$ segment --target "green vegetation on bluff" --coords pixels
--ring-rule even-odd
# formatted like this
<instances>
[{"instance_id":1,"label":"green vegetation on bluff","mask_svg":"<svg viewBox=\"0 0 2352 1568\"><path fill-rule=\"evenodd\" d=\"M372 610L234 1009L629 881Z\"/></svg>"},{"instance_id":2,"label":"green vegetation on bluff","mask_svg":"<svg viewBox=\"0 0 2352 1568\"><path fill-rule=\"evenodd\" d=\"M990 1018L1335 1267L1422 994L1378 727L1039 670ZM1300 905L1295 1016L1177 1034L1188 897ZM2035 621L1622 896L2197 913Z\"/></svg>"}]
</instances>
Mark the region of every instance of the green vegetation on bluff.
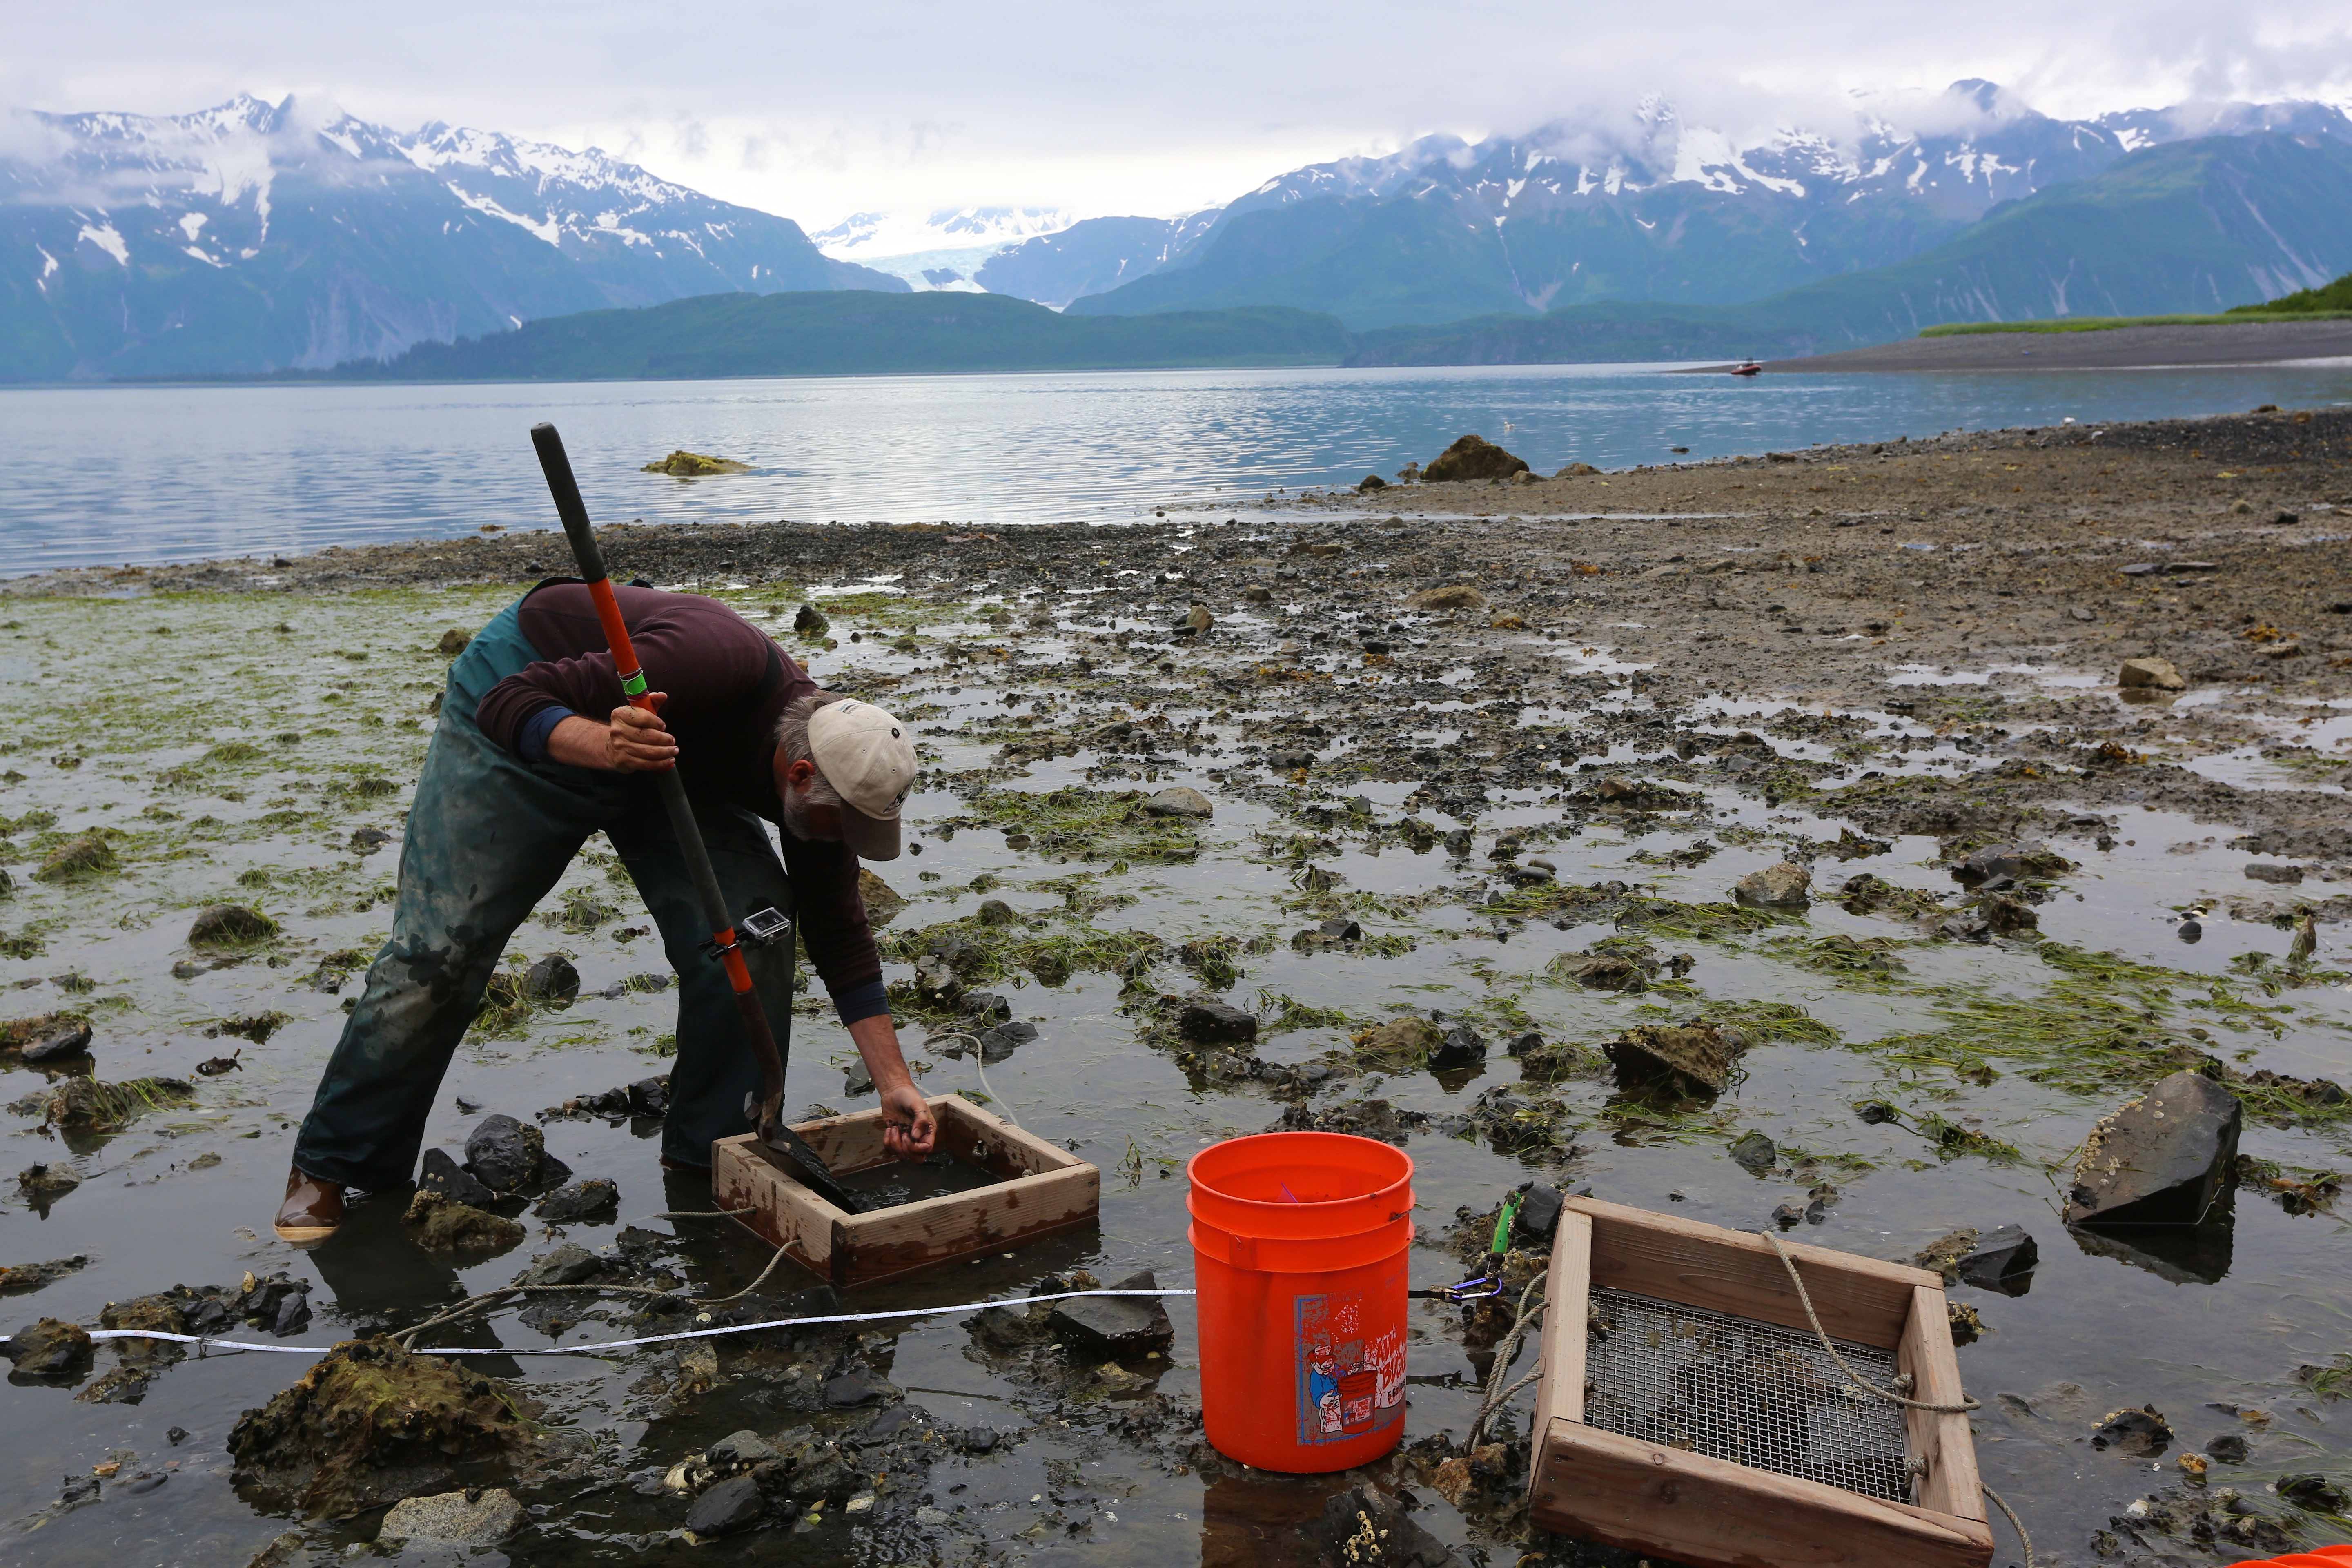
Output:
<instances>
[{"instance_id":1,"label":"green vegetation on bluff","mask_svg":"<svg viewBox=\"0 0 2352 1568\"><path fill-rule=\"evenodd\" d=\"M1222 365L1337 364L1347 353L1349 335L1334 318L1278 307L1180 312L1137 318L1072 318L1008 296L955 293L897 294L841 290L756 295L740 293L696 297L641 310L597 310L530 321L515 331L444 343L420 343L392 362L353 362L322 374L328 379L551 381L1152 368Z\"/></svg>"}]
</instances>

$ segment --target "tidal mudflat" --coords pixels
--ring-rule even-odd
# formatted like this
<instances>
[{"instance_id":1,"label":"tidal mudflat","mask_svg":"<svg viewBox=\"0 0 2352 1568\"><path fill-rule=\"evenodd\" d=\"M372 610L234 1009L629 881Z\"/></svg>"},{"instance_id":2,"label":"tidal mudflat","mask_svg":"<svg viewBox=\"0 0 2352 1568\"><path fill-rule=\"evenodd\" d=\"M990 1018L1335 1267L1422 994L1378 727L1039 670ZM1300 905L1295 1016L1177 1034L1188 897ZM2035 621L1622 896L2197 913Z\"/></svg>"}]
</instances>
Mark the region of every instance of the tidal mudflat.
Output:
<instances>
[{"instance_id":1,"label":"tidal mudflat","mask_svg":"<svg viewBox=\"0 0 2352 1568\"><path fill-rule=\"evenodd\" d=\"M2053 1562L2220 1563L2346 1533L2347 1242L2337 1213L2352 1064L2352 621L2347 415L2284 413L2167 426L1987 434L1517 484L1402 487L1110 528L614 527L604 538L615 573L726 598L839 688L886 702L921 731L919 847L870 889L910 1055L927 1089L982 1098L1103 1170L1100 1228L847 1294L851 1310L971 1303L1086 1279L1189 1283L1181 1163L1208 1141L1276 1126L1335 1128L1400 1142L1419 1163L1416 1288L1454 1281L1506 1191L1528 1182L1890 1258L1954 1257L1954 1233L2019 1226L2038 1244L2031 1274L1954 1286L1980 1462ZM593 1563L698 1546L713 1562L1339 1562L1362 1481L1406 1495L1424 1563L1631 1563L1525 1526L1526 1395L1475 1464L1462 1451L1502 1322L1416 1301L1406 1446L1368 1475L1296 1479L1239 1470L1201 1442L1188 1303L1118 1336L1044 1308L758 1332L566 1357L516 1353L809 1313L829 1299L787 1264L757 1286L768 1251L725 1220L654 1163L671 971L617 863L594 842L532 920L452 1071L427 1143L489 1180L478 1225L377 1194L333 1244L303 1253L268 1237L291 1131L388 916L406 803L452 648L531 580L564 567L560 535L499 531L460 542L15 581L0 605L14 714L0 744L9 1047L0 1058L0 1262L9 1327L57 1321L0 1400L0 1540L48 1563L432 1560L429 1531L467 1531L518 1563ZM2071 1232L2060 1218L2081 1145L2103 1116L2184 1068L2227 1087L2245 1118L2225 1214L2182 1235ZM410 1331L465 1297L524 1277L635 1290L534 1298L333 1358L76 1343L71 1326L170 1329L310 1347ZM856 1106L848 1041L814 998L794 1018L790 1105ZM1636 1046L1696 1029L1722 1049L1720 1082L1643 1070ZM2180 680L2119 689L2131 658L2165 659ZM458 1495L428 1520L394 1499Z\"/></svg>"}]
</instances>

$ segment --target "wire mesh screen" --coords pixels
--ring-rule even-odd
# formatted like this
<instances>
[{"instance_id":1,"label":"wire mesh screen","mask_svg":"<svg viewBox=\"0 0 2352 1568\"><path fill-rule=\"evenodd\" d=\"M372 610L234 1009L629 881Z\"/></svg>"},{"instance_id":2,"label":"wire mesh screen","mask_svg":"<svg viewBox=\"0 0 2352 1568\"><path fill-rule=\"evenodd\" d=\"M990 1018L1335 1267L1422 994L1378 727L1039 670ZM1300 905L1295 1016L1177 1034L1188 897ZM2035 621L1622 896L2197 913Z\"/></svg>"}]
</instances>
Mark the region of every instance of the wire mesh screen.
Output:
<instances>
[{"instance_id":1,"label":"wire mesh screen","mask_svg":"<svg viewBox=\"0 0 2352 1568\"><path fill-rule=\"evenodd\" d=\"M1900 1409L1852 1385L1810 1332L1598 1287L1591 1291L1585 1424L1658 1445L1690 1450L1758 1469L1811 1479L1883 1500L1908 1501L1907 1450ZM1891 1386L1897 1372L1892 1352L1838 1341L1838 1351L1857 1372L1882 1386Z\"/></svg>"}]
</instances>

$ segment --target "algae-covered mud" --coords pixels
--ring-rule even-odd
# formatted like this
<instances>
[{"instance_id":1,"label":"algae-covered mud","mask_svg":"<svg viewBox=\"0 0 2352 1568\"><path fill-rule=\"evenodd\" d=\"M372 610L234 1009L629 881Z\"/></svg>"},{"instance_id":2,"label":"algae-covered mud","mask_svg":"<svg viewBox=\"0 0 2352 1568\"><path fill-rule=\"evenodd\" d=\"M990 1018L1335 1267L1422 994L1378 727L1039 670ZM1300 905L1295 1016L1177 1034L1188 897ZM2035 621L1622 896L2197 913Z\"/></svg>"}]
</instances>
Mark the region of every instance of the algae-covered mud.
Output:
<instances>
[{"instance_id":1,"label":"algae-covered mud","mask_svg":"<svg viewBox=\"0 0 2352 1568\"><path fill-rule=\"evenodd\" d=\"M1506 1192L1527 1182L1951 1271L1979 1460L2053 1563L2222 1563L2350 1535L2352 1351L2338 1173L2350 1168L2352 637L2339 415L2287 414L2146 435L1979 437L1509 486L1447 484L1105 530L614 528L604 539L615 572L726 598L841 689L886 703L920 731L917 847L869 888L909 1054L927 1089L981 1098L1103 1170L1099 1228L849 1294L853 1310L957 1304L1134 1277L1189 1284L1181 1163L1211 1140L1288 1125L1396 1141L1418 1162L1417 1289L1457 1280ZM559 538L509 531L474 542L21 581L0 604L0 649L16 700L5 735L0 1287L20 1352L0 1406L0 1557L55 1563L442 1561L465 1539L515 1562L1118 1563L1349 1563L1359 1481L1387 1490L1388 1562L1633 1563L1528 1528L1528 1394L1465 1450L1504 1319L1413 1302L1405 1447L1366 1475L1297 1479L1240 1470L1202 1442L1189 1302L1126 1322L1040 1307L710 1338L565 1357L518 1353L834 1310L829 1296L734 1226L653 1158L672 1022L668 962L610 851L594 841L528 925L451 1071L427 1138L433 1194L374 1194L331 1244L304 1253L268 1231L296 1121L388 921L407 798L461 637L562 558ZM2196 1228L2071 1229L2063 1222L2082 1145L2123 1104L2184 1068L2226 1089L2244 1121L2214 1215ZM794 1017L788 1103L818 1114L861 1104L847 1038L814 997ZM341 1352L225 1356L85 1331L164 1329ZM2005 1226L2034 1240L2031 1271L1960 1261ZM461 1300L518 1281L612 1290L526 1296L434 1323Z\"/></svg>"}]
</instances>

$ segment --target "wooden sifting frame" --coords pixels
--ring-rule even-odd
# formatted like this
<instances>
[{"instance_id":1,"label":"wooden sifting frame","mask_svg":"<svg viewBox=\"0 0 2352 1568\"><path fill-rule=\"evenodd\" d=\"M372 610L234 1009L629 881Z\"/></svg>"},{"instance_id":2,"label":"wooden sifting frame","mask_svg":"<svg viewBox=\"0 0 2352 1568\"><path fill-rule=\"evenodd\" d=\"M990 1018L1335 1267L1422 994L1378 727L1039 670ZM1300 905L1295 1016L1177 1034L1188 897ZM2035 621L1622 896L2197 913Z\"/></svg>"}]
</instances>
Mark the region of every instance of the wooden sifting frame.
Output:
<instances>
[{"instance_id":1,"label":"wooden sifting frame","mask_svg":"<svg viewBox=\"0 0 2352 1568\"><path fill-rule=\"evenodd\" d=\"M1094 1221L1098 1215L1099 1179L1097 1168L959 1096L942 1095L927 1100L939 1124L938 1147L997 1178L996 1184L856 1215L843 1211L787 1173L781 1161L748 1132L713 1144L713 1194L719 1209L750 1209L740 1221L821 1279L843 1288L884 1280L976 1254L1010 1248ZM838 1175L888 1164L879 1108L799 1125L793 1129Z\"/></svg>"},{"instance_id":2,"label":"wooden sifting frame","mask_svg":"<svg viewBox=\"0 0 2352 1568\"><path fill-rule=\"evenodd\" d=\"M1809 1332L1812 1331L1780 1258L1764 1237L1585 1198L1567 1199L1552 1247L1529 1487L1530 1516L1542 1527L1703 1568L1987 1568L1992 1551L1967 1415L1904 1413L1909 1458L1925 1466L1910 1504L1895 1503L1594 1427L1584 1423L1590 1289L1612 1289ZM1824 1329L1834 1338L1892 1350L1920 1401L1957 1404L1961 1387L1939 1275L1815 1247L1787 1243Z\"/></svg>"}]
</instances>

